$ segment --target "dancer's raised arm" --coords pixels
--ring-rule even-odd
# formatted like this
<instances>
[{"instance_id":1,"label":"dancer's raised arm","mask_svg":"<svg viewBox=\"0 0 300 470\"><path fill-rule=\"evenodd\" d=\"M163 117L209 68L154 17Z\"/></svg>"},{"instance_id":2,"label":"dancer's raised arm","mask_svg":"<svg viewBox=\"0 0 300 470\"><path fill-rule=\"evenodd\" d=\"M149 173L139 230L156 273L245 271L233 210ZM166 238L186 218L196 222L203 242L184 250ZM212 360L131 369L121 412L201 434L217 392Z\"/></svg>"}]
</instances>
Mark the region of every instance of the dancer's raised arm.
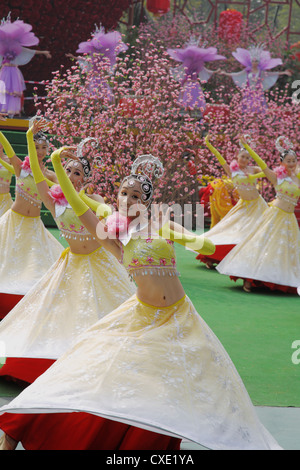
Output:
<instances>
[{"instance_id":1,"label":"dancer's raised arm","mask_svg":"<svg viewBox=\"0 0 300 470\"><path fill-rule=\"evenodd\" d=\"M8 158L9 158L14 170L15 175L18 177L21 171L22 160L18 157L17 157L15 152L13 148L8 140L2 132L0 132L0 143L2 144L4 151ZM3 164L2 162L3 166L5 166L4 162Z\"/></svg>"},{"instance_id":2,"label":"dancer's raised arm","mask_svg":"<svg viewBox=\"0 0 300 470\"><path fill-rule=\"evenodd\" d=\"M240 136L240 141L243 146L261 169L270 182L275 186L277 183L277 178L276 173L269 168L263 159L248 145L246 140L244 136Z\"/></svg>"},{"instance_id":3,"label":"dancer's raised arm","mask_svg":"<svg viewBox=\"0 0 300 470\"><path fill-rule=\"evenodd\" d=\"M231 177L231 172L230 167L217 149L210 143L209 138L210 140L210 135L208 134L205 138L205 143L206 145L213 154L215 155L219 162L221 164L225 171L228 176Z\"/></svg>"},{"instance_id":4,"label":"dancer's raised arm","mask_svg":"<svg viewBox=\"0 0 300 470\"><path fill-rule=\"evenodd\" d=\"M90 208L74 188L63 168L61 161L61 157L77 159L73 152L75 148L73 147L62 147L52 153L51 158L54 169L63 193L76 214L87 229L102 245L119 259L121 255L121 251L118 243L113 239L107 237L104 223L100 222L98 217ZM107 217L110 213L110 209L107 205L95 202L89 198L89 205L93 203L98 205L96 210L100 215L100 217Z\"/></svg>"}]
</instances>

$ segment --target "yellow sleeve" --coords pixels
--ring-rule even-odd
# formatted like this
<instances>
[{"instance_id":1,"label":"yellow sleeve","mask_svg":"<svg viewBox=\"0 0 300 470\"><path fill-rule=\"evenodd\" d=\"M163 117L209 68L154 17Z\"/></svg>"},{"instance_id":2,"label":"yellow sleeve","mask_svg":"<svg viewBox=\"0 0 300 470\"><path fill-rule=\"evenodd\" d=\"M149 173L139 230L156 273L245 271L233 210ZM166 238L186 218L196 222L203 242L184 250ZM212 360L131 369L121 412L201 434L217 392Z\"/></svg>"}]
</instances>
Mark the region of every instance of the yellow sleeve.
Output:
<instances>
[{"instance_id":1,"label":"yellow sleeve","mask_svg":"<svg viewBox=\"0 0 300 470\"><path fill-rule=\"evenodd\" d=\"M1 143L8 158L12 158L15 156L15 152L12 147L8 140L7 139L1 131L0 134L0 143Z\"/></svg>"},{"instance_id":2,"label":"yellow sleeve","mask_svg":"<svg viewBox=\"0 0 300 470\"><path fill-rule=\"evenodd\" d=\"M2 159L0 157L0 161L1 165L13 174L15 174L14 167L10 164L6 162Z\"/></svg>"},{"instance_id":3,"label":"yellow sleeve","mask_svg":"<svg viewBox=\"0 0 300 470\"><path fill-rule=\"evenodd\" d=\"M267 167L267 165L259 156L253 149L250 148L248 144L243 144L244 148L247 150L250 155L262 170L265 170Z\"/></svg>"},{"instance_id":4,"label":"yellow sleeve","mask_svg":"<svg viewBox=\"0 0 300 470\"><path fill-rule=\"evenodd\" d=\"M260 173L251 174L249 175L249 179L253 181L254 180L258 179L259 178L265 177L266 176L264 172L258 172Z\"/></svg>"},{"instance_id":5,"label":"yellow sleeve","mask_svg":"<svg viewBox=\"0 0 300 470\"><path fill-rule=\"evenodd\" d=\"M96 201L85 194L84 190L81 190L79 193L80 198L85 202L88 207L96 213L97 217L105 218L109 216L112 212L111 208L107 205L98 201Z\"/></svg>"},{"instance_id":6,"label":"yellow sleeve","mask_svg":"<svg viewBox=\"0 0 300 470\"><path fill-rule=\"evenodd\" d=\"M37 184L43 181L45 181L45 177L42 172L39 163L35 145L33 135L31 128L27 131L26 135L28 148L28 149L30 164L30 168L31 168L35 183Z\"/></svg>"},{"instance_id":7,"label":"yellow sleeve","mask_svg":"<svg viewBox=\"0 0 300 470\"><path fill-rule=\"evenodd\" d=\"M205 140L206 145L216 157L222 166L226 164L226 161L215 147L213 147L211 143L208 140L207 136L206 135Z\"/></svg>"},{"instance_id":8,"label":"yellow sleeve","mask_svg":"<svg viewBox=\"0 0 300 470\"><path fill-rule=\"evenodd\" d=\"M158 232L161 237L167 239L171 240L196 252L206 255L212 255L215 251L215 246L213 242L203 236L191 235L187 235L183 233L180 233L171 229L167 222Z\"/></svg>"},{"instance_id":9,"label":"yellow sleeve","mask_svg":"<svg viewBox=\"0 0 300 470\"><path fill-rule=\"evenodd\" d=\"M60 155L64 147L52 152L51 158L55 173L56 173L58 181L63 192L66 198L73 209L76 215L79 217L89 210L89 208L81 198L73 186L72 182L69 179L61 163L61 159Z\"/></svg>"}]
</instances>

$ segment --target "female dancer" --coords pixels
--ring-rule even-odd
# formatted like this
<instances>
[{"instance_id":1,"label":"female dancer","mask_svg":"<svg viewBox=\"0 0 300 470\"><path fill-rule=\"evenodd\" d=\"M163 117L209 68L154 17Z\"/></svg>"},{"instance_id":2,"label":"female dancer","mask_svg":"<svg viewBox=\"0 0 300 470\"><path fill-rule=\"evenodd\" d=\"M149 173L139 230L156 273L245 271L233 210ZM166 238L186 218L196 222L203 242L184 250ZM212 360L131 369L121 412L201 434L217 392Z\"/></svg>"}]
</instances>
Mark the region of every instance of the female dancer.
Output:
<instances>
[{"instance_id":1,"label":"female dancer","mask_svg":"<svg viewBox=\"0 0 300 470\"><path fill-rule=\"evenodd\" d=\"M6 137L0 131L0 142L13 167L16 179L16 193L15 200L10 209L0 218L0 238L1 242L0 263L0 318L4 317L7 313L30 289L46 272L59 257L63 249L62 245L55 238L45 227L40 216L42 201L38 193L31 171L28 156L23 161L17 157ZM43 162L48 150L48 143L45 136L35 136L40 167L49 185L56 181L55 174L46 168Z\"/></svg>"},{"instance_id":2,"label":"female dancer","mask_svg":"<svg viewBox=\"0 0 300 470\"><path fill-rule=\"evenodd\" d=\"M140 173L141 165L160 164L154 171L162 169L160 162L150 155L140 157L134 162L131 173L121 184L118 199L119 215L130 215L131 221L128 232L117 239L107 236L106 227L81 200L69 181L63 181L64 172L60 162L60 151L53 153L53 163L64 192L77 215L93 236L118 258L136 279L137 293L81 335L72 349L66 353L41 376L8 405L1 408L0 427L5 433L2 439L2 449L15 448L19 439L26 449L132 449L178 449L183 437L212 449L276 449L280 447L259 421L243 384L229 357L215 336L199 315L185 293L177 275L175 250L171 239L198 250L213 251L214 245L203 237L196 237L181 226L164 220L156 225L148 220L146 213L153 195L153 185L147 174ZM72 434L67 432L72 425Z\"/></svg>"},{"instance_id":3,"label":"female dancer","mask_svg":"<svg viewBox=\"0 0 300 470\"><path fill-rule=\"evenodd\" d=\"M21 100L25 87L26 89L23 75L18 66L27 64L37 54L45 55L46 58L51 58L49 51L40 51L29 49L28 46L33 46L39 44L39 39L31 32L32 26L20 20L11 22L10 13L7 18L2 20L0 27L0 48L1 52L0 59L0 82L3 88L0 93L0 111L12 116L20 114L22 106Z\"/></svg>"},{"instance_id":4,"label":"female dancer","mask_svg":"<svg viewBox=\"0 0 300 470\"><path fill-rule=\"evenodd\" d=\"M89 234L65 199L58 185L54 185L50 190L39 165L37 153L33 137L45 127L45 121L34 121L34 125L27 131L27 137L31 168L38 192L43 202L55 219L58 226L70 246L55 263L6 317L0 324L0 342L6 345L6 363L0 370L0 375L12 377L27 382L32 382L72 345L78 335L131 296L136 291L125 270L112 255L101 247L96 239ZM80 162L69 161L64 168L75 189L79 191L89 176L90 170L87 161L81 159ZM86 196L85 199L92 207L95 202ZM109 210L108 206L102 205L100 210ZM62 153L63 158L69 156L67 151Z\"/></svg>"},{"instance_id":5,"label":"female dancer","mask_svg":"<svg viewBox=\"0 0 300 470\"><path fill-rule=\"evenodd\" d=\"M245 67L242 71L235 73L227 73L223 71L219 73L232 77L233 81L242 91L242 102L243 114L247 113L250 116L256 113L265 114L267 107L264 91L270 89L277 81L280 75L291 75L290 70L270 72L270 70L277 66L282 64L281 58L272 59L269 51L265 50L261 45L257 46L252 46L248 49L238 48L232 54L238 62L239 62Z\"/></svg>"},{"instance_id":6,"label":"female dancer","mask_svg":"<svg viewBox=\"0 0 300 470\"><path fill-rule=\"evenodd\" d=\"M207 146L216 157L226 173L232 180L240 197L238 202L217 225L205 233L205 237L212 241L216 245L216 250L213 255L207 256L200 254L196 257L209 268L211 268L225 257L235 245L241 242L248 234L250 229L252 230L253 226L259 223L259 218L268 206L257 190L256 185L256 180L264 176L264 173L260 171L259 167L249 165L250 161L250 155L242 148L237 155L237 160L233 160L229 166L217 150L212 145L209 140L209 135L204 139Z\"/></svg>"},{"instance_id":7,"label":"female dancer","mask_svg":"<svg viewBox=\"0 0 300 470\"><path fill-rule=\"evenodd\" d=\"M198 79L207 82L213 74L219 72L210 70L205 67L206 62L212 62L212 61L225 59L227 57L217 54L217 49L214 47L203 48L198 46L199 42L192 36L183 49L168 49L167 51L171 58L182 64L177 68L172 69L172 75L182 84L182 90L179 97L179 104L184 107L195 108L201 108L201 113L206 107L206 101L204 93Z\"/></svg>"},{"instance_id":8,"label":"female dancer","mask_svg":"<svg viewBox=\"0 0 300 470\"><path fill-rule=\"evenodd\" d=\"M269 209L265 211L259 225L248 233L247 237L227 255L217 268L220 273L230 275L233 279L244 278L244 290L250 292L252 286L266 286L271 289L297 293L297 289L300 285L300 243L299 228L294 210L300 196L300 174L297 165L297 157L292 148L285 150L279 145L281 166L273 171L266 164L248 145L244 137L240 139L243 145L263 171L276 190L276 198L270 205ZM279 143L280 137L277 141L277 148Z\"/></svg>"}]
</instances>

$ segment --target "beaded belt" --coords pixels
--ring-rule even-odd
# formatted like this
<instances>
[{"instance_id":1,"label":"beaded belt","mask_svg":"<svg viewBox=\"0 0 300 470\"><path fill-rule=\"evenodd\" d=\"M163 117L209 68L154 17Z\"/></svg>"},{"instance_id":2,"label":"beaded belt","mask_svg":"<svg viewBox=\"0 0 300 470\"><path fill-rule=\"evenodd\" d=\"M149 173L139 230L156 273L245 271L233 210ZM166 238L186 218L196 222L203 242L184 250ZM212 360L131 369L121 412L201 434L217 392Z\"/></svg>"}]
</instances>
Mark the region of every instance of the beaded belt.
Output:
<instances>
[{"instance_id":1,"label":"beaded belt","mask_svg":"<svg viewBox=\"0 0 300 470\"><path fill-rule=\"evenodd\" d=\"M298 198L296 201L295 199L281 193L277 193L276 196L278 199L283 200L283 201L291 204L295 206L298 204Z\"/></svg>"}]
</instances>

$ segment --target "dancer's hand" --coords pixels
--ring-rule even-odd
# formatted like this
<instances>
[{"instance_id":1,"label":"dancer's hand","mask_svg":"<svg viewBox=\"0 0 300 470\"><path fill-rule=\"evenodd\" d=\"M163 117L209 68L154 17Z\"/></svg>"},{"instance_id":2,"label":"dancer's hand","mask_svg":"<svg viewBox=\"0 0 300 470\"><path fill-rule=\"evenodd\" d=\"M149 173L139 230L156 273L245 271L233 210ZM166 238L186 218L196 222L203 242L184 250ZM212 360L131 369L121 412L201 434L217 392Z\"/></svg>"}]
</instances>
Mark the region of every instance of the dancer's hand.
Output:
<instances>
[{"instance_id":1,"label":"dancer's hand","mask_svg":"<svg viewBox=\"0 0 300 470\"><path fill-rule=\"evenodd\" d=\"M239 138L241 144L244 145L248 145L248 144L244 135L240 135Z\"/></svg>"},{"instance_id":2,"label":"dancer's hand","mask_svg":"<svg viewBox=\"0 0 300 470\"><path fill-rule=\"evenodd\" d=\"M5 121L7 117L7 115L2 113L0 113L0 119L1 121Z\"/></svg>"},{"instance_id":3,"label":"dancer's hand","mask_svg":"<svg viewBox=\"0 0 300 470\"><path fill-rule=\"evenodd\" d=\"M78 156L74 153L76 151L77 147L75 146L65 146L60 149L60 153L59 154L61 158L66 158L78 161L79 163L80 161L80 160Z\"/></svg>"},{"instance_id":4,"label":"dancer's hand","mask_svg":"<svg viewBox=\"0 0 300 470\"><path fill-rule=\"evenodd\" d=\"M45 131L46 130L48 126L48 122L46 119L42 118L40 119L36 119L33 123L31 128L32 132L34 135L41 131Z\"/></svg>"},{"instance_id":5,"label":"dancer's hand","mask_svg":"<svg viewBox=\"0 0 300 470\"><path fill-rule=\"evenodd\" d=\"M51 51L43 51L43 53L47 59L51 59L52 57L51 53L49 52Z\"/></svg>"}]
</instances>

